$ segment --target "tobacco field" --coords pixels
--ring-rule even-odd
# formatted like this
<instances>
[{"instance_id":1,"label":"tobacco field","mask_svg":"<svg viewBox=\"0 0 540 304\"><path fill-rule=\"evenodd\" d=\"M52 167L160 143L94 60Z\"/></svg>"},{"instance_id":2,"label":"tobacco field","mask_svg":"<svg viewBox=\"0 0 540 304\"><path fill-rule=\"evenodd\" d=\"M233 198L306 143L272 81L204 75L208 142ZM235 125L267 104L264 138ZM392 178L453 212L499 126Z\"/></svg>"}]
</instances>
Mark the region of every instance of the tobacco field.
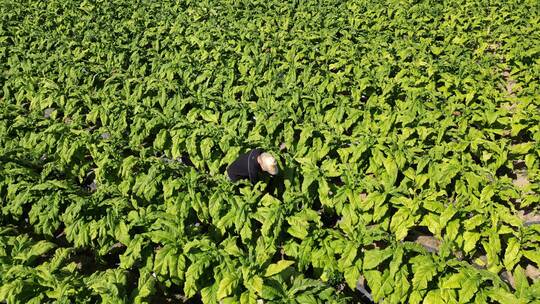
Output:
<instances>
[{"instance_id":1,"label":"tobacco field","mask_svg":"<svg viewBox=\"0 0 540 304\"><path fill-rule=\"evenodd\" d=\"M202 0L192 1L108 0L72 1L0 0L0 303L413 303L540 303L540 2L533 0L364 1L314 0ZM277 156L281 173L251 186L246 180L231 184L224 171L238 156L257 146Z\"/></svg>"}]
</instances>

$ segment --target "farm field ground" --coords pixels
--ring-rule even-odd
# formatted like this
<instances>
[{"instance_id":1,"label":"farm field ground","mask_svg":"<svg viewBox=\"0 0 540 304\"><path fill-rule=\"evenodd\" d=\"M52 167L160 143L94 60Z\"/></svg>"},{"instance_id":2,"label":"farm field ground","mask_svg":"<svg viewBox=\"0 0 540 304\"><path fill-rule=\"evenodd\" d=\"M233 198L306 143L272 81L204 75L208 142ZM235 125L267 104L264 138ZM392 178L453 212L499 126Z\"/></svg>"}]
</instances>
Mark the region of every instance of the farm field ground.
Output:
<instances>
[{"instance_id":1,"label":"farm field ground","mask_svg":"<svg viewBox=\"0 0 540 304\"><path fill-rule=\"evenodd\" d=\"M533 0L364 1L316 0L191 1L103 0L68 1L0 0L0 303L509 303L540 303L540 2ZM254 184L229 182L223 172L238 155L258 146L279 156L280 175Z\"/></svg>"}]
</instances>

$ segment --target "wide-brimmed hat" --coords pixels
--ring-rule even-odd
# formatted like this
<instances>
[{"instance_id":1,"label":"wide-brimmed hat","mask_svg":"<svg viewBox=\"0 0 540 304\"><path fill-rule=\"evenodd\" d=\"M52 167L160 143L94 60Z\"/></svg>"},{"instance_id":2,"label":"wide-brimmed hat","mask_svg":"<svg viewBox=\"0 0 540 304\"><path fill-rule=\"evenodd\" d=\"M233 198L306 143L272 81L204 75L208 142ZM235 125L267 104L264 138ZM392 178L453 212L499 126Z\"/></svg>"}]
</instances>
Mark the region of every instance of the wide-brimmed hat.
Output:
<instances>
[{"instance_id":1,"label":"wide-brimmed hat","mask_svg":"<svg viewBox=\"0 0 540 304\"><path fill-rule=\"evenodd\" d=\"M263 171L265 171L271 174L271 175L275 175L279 172L277 162L276 160L271 154L264 152L259 155L261 162L260 164Z\"/></svg>"}]
</instances>

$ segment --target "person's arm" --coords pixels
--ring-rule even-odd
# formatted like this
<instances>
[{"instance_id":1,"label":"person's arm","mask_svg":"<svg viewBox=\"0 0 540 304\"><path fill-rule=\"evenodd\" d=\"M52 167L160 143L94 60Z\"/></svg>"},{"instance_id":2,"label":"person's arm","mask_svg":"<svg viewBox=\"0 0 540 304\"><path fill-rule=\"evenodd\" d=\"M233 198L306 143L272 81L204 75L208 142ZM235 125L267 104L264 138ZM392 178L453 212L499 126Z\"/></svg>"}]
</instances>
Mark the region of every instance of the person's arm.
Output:
<instances>
[{"instance_id":1,"label":"person's arm","mask_svg":"<svg viewBox=\"0 0 540 304\"><path fill-rule=\"evenodd\" d=\"M248 176L250 180L250 182L254 185L260 180L259 177L261 169L261 168L258 162L258 156L262 153L262 149L257 148L255 149L254 149L248 153Z\"/></svg>"},{"instance_id":2,"label":"person's arm","mask_svg":"<svg viewBox=\"0 0 540 304\"><path fill-rule=\"evenodd\" d=\"M250 182L254 185L259 181L258 174L258 169L255 167L251 167L250 175L249 176Z\"/></svg>"},{"instance_id":3,"label":"person's arm","mask_svg":"<svg viewBox=\"0 0 540 304\"><path fill-rule=\"evenodd\" d=\"M247 155L245 154L241 154L227 169L227 173L230 179L234 182L238 181L239 179L244 178L248 176L247 163Z\"/></svg>"},{"instance_id":4,"label":"person's arm","mask_svg":"<svg viewBox=\"0 0 540 304\"><path fill-rule=\"evenodd\" d=\"M239 167L238 160L237 160L231 164L227 169L227 173L230 179L234 182L238 181L241 177L237 172Z\"/></svg>"}]
</instances>

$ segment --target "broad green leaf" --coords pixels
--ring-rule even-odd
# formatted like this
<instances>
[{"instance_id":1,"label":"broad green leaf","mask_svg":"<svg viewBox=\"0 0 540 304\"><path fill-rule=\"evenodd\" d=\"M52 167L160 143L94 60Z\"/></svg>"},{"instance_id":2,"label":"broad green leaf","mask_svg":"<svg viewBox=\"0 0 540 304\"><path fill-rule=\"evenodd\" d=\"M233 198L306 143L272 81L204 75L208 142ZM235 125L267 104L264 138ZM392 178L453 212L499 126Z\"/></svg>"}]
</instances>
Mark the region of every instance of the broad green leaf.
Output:
<instances>
[{"instance_id":1,"label":"broad green leaf","mask_svg":"<svg viewBox=\"0 0 540 304\"><path fill-rule=\"evenodd\" d=\"M516 297L516 296L509 292L501 288L493 288L488 292L488 296L493 300L499 303L504 304L517 304L526 303L525 299L521 300L517 298Z\"/></svg>"},{"instance_id":2,"label":"broad green leaf","mask_svg":"<svg viewBox=\"0 0 540 304\"><path fill-rule=\"evenodd\" d=\"M223 279L219 282L219 284L217 292L217 299L220 300L232 294L233 290L235 289L238 282L238 279L230 274L226 275L225 275Z\"/></svg>"},{"instance_id":3,"label":"broad green leaf","mask_svg":"<svg viewBox=\"0 0 540 304\"><path fill-rule=\"evenodd\" d=\"M521 257L519 240L516 238L510 238L507 244L507 247L505 253L503 262L505 266L508 271L512 271L514 267L519 261Z\"/></svg>"},{"instance_id":4,"label":"broad green leaf","mask_svg":"<svg viewBox=\"0 0 540 304\"><path fill-rule=\"evenodd\" d=\"M393 252L391 248L381 250L375 249L364 252L363 267L364 270L368 270L372 269L376 267L387 259L391 256L392 256Z\"/></svg>"},{"instance_id":5,"label":"broad green leaf","mask_svg":"<svg viewBox=\"0 0 540 304\"><path fill-rule=\"evenodd\" d=\"M414 277L413 276L412 282L415 289L423 289L427 288L428 282L430 282L433 277L437 272L436 266L431 258L432 257L420 255L412 259L411 259Z\"/></svg>"},{"instance_id":6,"label":"broad green leaf","mask_svg":"<svg viewBox=\"0 0 540 304\"><path fill-rule=\"evenodd\" d=\"M515 154L524 155L522 154L527 154L532 147L533 149L534 143L535 142L529 142L525 143L522 143L510 146L510 152Z\"/></svg>"},{"instance_id":7,"label":"broad green leaf","mask_svg":"<svg viewBox=\"0 0 540 304\"><path fill-rule=\"evenodd\" d=\"M254 276L252 280L252 284L251 285L253 288L258 294L262 294L263 290L263 288L264 282L262 278L258 276Z\"/></svg>"},{"instance_id":8,"label":"broad green leaf","mask_svg":"<svg viewBox=\"0 0 540 304\"><path fill-rule=\"evenodd\" d=\"M441 288L457 289L461 287L461 283L465 278L465 274L460 272L458 273L453 274L444 280L443 279L442 283Z\"/></svg>"},{"instance_id":9,"label":"broad green leaf","mask_svg":"<svg viewBox=\"0 0 540 304\"><path fill-rule=\"evenodd\" d=\"M480 234L475 232L466 231L463 236L464 242L464 246L463 248L466 253L470 252L471 251L476 247L478 242L480 238Z\"/></svg>"},{"instance_id":10,"label":"broad green leaf","mask_svg":"<svg viewBox=\"0 0 540 304\"><path fill-rule=\"evenodd\" d=\"M276 263L272 264L269 265L265 272L265 277L269 277L279 273L281 272L293 264L294 264L294 261L286 260L281 260Z\"/></svg>"},{"instance_id":11,"label":"broad green leaf","mask_svg":"<svg viewBox=\"0 0 540 304\"><path fill-rule=\"evenodd\" d=\"M477 291L479 286L480 282L479 280L473 277L468 277L462 281L461 284L461 289L458 290L459 302L460 303L469 303Z\"/></svg>"}]
</instances>

